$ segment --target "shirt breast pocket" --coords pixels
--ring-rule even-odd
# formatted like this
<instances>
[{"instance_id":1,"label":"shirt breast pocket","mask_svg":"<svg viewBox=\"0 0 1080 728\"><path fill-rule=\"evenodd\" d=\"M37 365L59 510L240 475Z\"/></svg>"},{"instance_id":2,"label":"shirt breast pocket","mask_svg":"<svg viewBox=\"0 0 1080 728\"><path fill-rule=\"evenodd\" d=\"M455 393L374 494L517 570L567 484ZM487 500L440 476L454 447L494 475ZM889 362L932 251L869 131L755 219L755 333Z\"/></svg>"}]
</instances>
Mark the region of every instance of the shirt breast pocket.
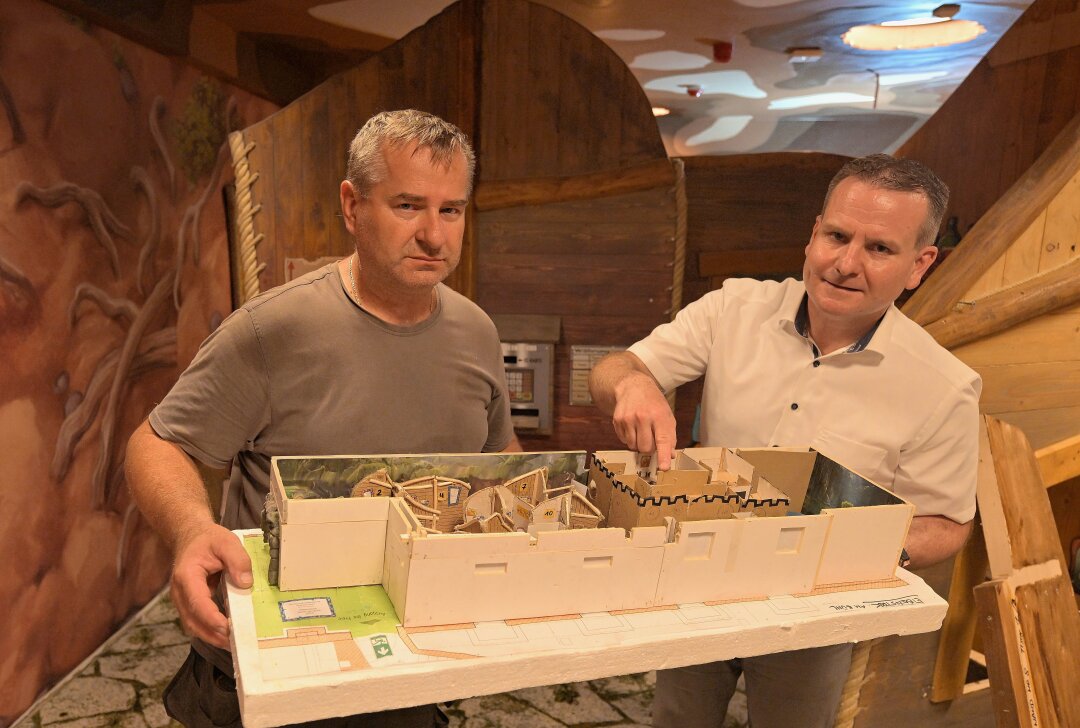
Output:
<instances>
[{"instance_id":1,"label":"shirt breast pocket","mask_svg":"<svg viewBox=\"0 0 1080 728\"><path fill-rule=\"evenodd\" d=\"M873 445L860 442L831 430L820 429L811 442L812 448L854 472L886 488L892 488L894 468L889 464L889 453L886 449Z\"/></svg>"}]
</instances>

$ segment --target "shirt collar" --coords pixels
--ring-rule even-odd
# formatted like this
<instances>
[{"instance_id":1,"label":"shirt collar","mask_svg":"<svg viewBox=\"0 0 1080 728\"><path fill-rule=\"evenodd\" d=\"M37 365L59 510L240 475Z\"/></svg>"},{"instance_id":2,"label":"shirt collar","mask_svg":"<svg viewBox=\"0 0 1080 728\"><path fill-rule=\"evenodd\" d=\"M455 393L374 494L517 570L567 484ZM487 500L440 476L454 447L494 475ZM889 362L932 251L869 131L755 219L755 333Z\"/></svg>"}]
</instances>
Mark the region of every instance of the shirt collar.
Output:
<instances>
[{"instance_id":1,"label":"shirt collar","mask_svg":"<svg viewBox=\"0 0 1080 728\"><path fill-rule=\"evenodd\" d=\"M891 307L877 320L871 328L845 350L845 353L857 353L868 349L882 353L880 345L871 347L871 343L882 324L896 306ZM793 321L787 317L783 318L792 322L796 333L809 340L808 295L804 292ZM814 344L815 356L818 356L817 348Z\"/></svg>"}]
</instances>

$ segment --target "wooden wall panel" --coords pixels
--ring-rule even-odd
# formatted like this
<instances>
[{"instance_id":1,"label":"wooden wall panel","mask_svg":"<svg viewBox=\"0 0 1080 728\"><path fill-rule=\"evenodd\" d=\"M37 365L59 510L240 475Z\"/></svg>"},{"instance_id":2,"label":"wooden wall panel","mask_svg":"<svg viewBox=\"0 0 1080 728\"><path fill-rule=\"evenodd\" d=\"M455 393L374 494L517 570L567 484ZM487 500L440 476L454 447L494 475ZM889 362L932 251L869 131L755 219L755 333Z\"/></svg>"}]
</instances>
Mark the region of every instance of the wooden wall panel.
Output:
<instances>
[{"instance_id":1,"label":"wooden wall panel","mask_svg":"<svg viewBox=\"0 0 1080 728\"><path fill-rule=\"evenodd\" d=\"M709 283L697 270L698 255L702 252L729 252L735 257L740 250L804 246L808 242L813 224L820 211L828 183L848 158L825 153L771 153L761 154L685 158L688 214L686 282L684 286L684 304L695 300L709 290Z\"/></svg>"},{"instance_id":2,"label":"wooden wall panel","mask_svg":"<svg viewBox=\"0 0 1080 728\"><path fill-rule=\"evenodd\" d=\"M657 325L668 320L675 213L673 191L667 187L612 197L487 211L478 214L478 303L488 312L498 314L557 314L562 319L562 337L557 346L554 435L547 437L522 436L525 449L606 449L620 446L609 421L595 407L569 406L572 345L628 345L648 334Z\"/></svg>"},{"instance_id":3,"label":"wooden wall panel","mask_svg":"<svg viewBox=\"0 0 1080 728\"><path fill-rule=\"evenodd\" d=\"M1080 109L1080 13L1076 0L1036 0L936 113L898 150L897 155L917 159L931 166L952 188L949 214L959 217L961 231L969 229L1005 192L1023 174Z\"/></svg>"},{"instance_id":4,"label":"wooden wall panel","mask_svg":"<svg viewBox=\"0 0 1080 728\"><path fill-rule=\"evenodd\" d=\"M617 55L581 25L541 5L500 0L485 0L482 39L485 52L482 57L480 110L482 134L479 145L484 181L541 177L562 177L616 169L666 157L651 108L642 88Z\"/></svg>"},{"instance_id":5,"label":"wooden wall panel","mask_svg":"<svg viewBox=\"0 0 1080 728\"><path fill-rule=\"evenodd\" d=\"M279 112L244 130L245 138L257 144L249 158L252 170L260 175L254 187L256 203L264 206L254 219L255 233L267 236L257 249L258 261L267 265L260 277L262 291L284 282L284 258L347 255L353 247L339 215L338 186L344 175L347 144L366 119L380 110L418 108L444 117L475 138L476 33L477 3L467 0L453 6L391 46L352 69L325 82ZM466 287L458 272L447 282L460 289ZM461 269L471 271L471 261L466 259ZM463 260L471 256L473 251L463 251Z\"/></svg>"}]
</instances>

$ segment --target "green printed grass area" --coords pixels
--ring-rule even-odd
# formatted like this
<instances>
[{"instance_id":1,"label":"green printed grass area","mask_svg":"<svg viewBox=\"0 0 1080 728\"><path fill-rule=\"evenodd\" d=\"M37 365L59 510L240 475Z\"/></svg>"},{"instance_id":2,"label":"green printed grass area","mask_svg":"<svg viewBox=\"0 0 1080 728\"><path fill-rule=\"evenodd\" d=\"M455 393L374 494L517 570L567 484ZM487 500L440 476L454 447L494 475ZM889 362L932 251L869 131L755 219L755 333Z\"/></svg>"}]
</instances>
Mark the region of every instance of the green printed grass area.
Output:
<instances>
[{"instance_id":1,"label":"green printed grass area","mask_svg":"<svg viewBox=\"0 0 1080 728\"><path fill-rule=\"evenodd\" d=\"M269 550L259 534L244 537L243 543L252 561L254 581L252 599L258 639L284 636L285 629L318 625L325 626L328 631L349 631L355 638L378 633L393 633L400 623L393 606L381 585L290 591L282 592L267 582ZM307 598L330 598L335 616L305 618L288 621L282 620L280 602Z\"/></svg>"}]
</instances>

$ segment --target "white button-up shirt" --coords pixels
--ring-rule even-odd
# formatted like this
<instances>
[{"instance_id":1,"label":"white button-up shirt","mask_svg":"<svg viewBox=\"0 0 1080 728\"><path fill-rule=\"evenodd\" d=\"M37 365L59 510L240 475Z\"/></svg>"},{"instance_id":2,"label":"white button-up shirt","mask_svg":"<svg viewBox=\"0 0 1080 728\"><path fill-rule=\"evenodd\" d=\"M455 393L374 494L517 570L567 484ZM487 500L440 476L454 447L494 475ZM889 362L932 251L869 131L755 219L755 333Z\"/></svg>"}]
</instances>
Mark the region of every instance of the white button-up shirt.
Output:
<instances>
[{"instance_id":1,"label":"white button-up shirt","mask_svg":"<svg viewBox=\"0 0 1080 728\"><path fill-rule=\"evenodd\" d=\"M672 323L659 326L649 336L630 347L666 391L705 374L701 422L701 444L734 447L809 446L915 504L918 515L943 515L963 524L974 517L978 442L978 400L982 385L978 375L935 342L932 337L893 306L889 308L868 340L820 357L813 343L797 329L796 319L806 291L801 281L763 282L747 279L728 279L723 286L682 309Z\"/></svg>"}]
</instances>

